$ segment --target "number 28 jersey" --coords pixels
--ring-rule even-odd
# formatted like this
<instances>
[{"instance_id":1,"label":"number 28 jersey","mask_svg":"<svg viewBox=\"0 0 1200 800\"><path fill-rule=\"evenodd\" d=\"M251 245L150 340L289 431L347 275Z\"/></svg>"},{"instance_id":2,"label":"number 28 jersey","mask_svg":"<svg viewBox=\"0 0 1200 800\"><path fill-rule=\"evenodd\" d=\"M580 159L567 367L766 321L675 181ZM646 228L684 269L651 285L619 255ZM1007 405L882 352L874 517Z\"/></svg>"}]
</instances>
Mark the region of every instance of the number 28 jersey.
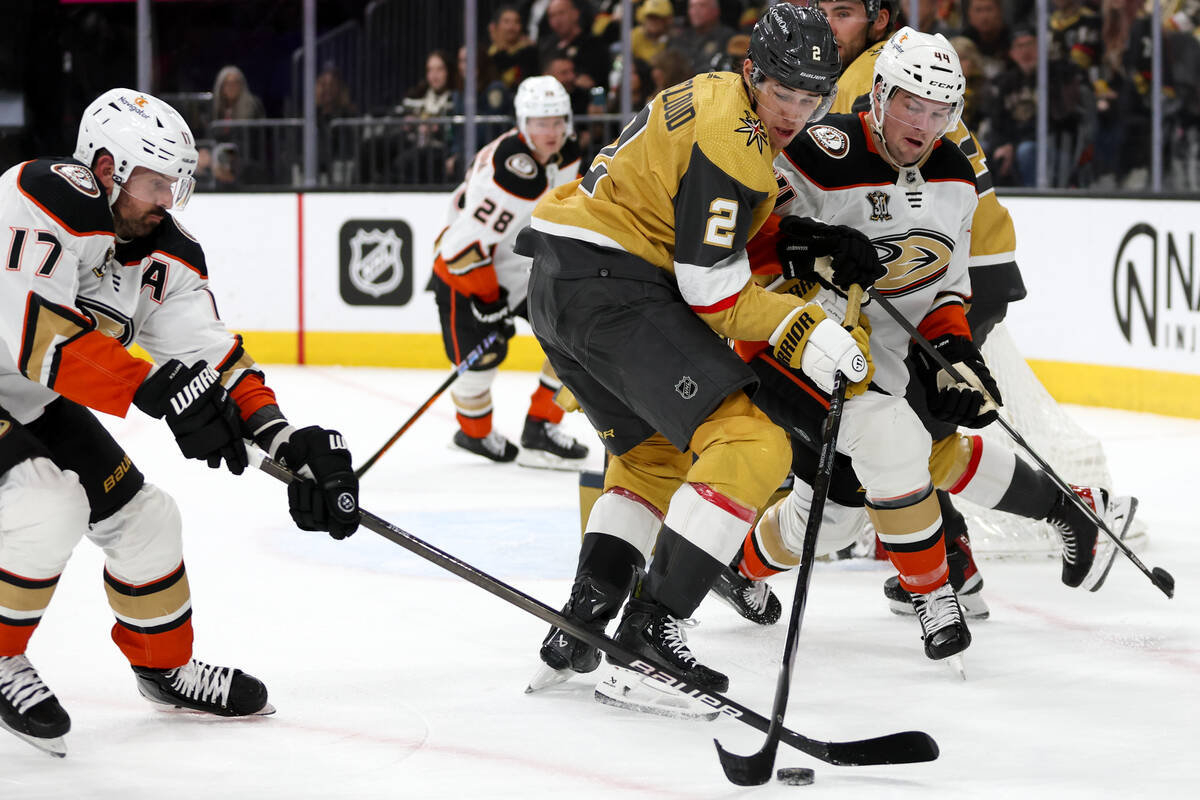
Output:
<instances>
[{"instance_id":1,"label":"number 28 jersey","mask_svg":"<svg viewBox=\"0 0 1200 800\"><path fill-rule=\"evenodd\" d=\"M513 129L494 140L478 152L463 182L454 192L444 229L435 244L434 272L458 292L491 301L497 298L499 286L506 290L510 307L516 307L526 296L531 259L513 253L513 243L519 231L526 226L539 199L549 190L578 179L580 154L577 142L571 138L547 165L540 165L517 130Z\"/></svg>"}]
</instances>

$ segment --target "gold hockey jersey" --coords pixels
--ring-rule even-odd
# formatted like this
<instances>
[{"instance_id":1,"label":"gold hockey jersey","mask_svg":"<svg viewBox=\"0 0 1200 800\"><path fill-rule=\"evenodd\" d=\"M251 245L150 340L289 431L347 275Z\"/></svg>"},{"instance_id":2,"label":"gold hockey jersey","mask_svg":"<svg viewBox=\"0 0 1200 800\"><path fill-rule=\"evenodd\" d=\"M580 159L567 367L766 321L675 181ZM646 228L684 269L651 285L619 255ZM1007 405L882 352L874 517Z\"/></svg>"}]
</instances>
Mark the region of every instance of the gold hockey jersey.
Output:
<instances>
[{"instance_id":1,"label":"gold hockey jersey","mask_svg":"<svg viewBox=\"0 0 1200 800\"><path fill-rule=\"evenodd\" d=\"M660 93L629 123L615 142L599 152L583 179L550 192L536 208L530 225L541 232L628 252L673 275L683 300L715 331L730 338L764 340L800 302L798 298L769 293L750 280L750 266L744 247L772 211L778 189L772 166L775 154L740 75L732 73L704 73Z\"/></svg>"},{"instance_id":2,"label":"gold hockey jersey","mask_svg":"<svg viewBox=\"0 0 1200 800\"><path fill-rule=\"evenodd\" d=\"M979 202L972 222L971 245L969 262L976 295L999 293L998 301L1014 302L1025 297L1025 290L1015 263L1015 231L1010 214L998 201L985 156L973 134L961 123L945 137L957 145L969 159L975 172ZM857 99L871 92L875 62L885 42L879 42L866 49L844 71L838 82L838 94L829 113L851 113ZM1001 274L991 275L992 269L985 272L979 268L994 268Z\"/></svg>"}]
</instances>

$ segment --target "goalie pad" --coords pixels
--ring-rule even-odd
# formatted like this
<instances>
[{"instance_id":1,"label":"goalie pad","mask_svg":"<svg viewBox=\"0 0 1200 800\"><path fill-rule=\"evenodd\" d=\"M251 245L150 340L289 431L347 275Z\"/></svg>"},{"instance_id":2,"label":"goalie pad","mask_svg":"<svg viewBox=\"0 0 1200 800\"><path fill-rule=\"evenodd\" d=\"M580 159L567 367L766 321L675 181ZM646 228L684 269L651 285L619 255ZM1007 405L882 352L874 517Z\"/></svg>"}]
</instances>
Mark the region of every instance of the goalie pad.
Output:
<instances>
[{"instance_id":1,"label":"goalie pad","mask_svg":"<svg viewBox=\"0 0 1200 800\"><path fill-rule=\"evenodd\" d=\"M713 720L719 715L718 710L661 682L616 665L609 665L607 675L597 684L593 698L598 702L618 708L677 719L694 720Z\"/></svg>"}]
</instances>

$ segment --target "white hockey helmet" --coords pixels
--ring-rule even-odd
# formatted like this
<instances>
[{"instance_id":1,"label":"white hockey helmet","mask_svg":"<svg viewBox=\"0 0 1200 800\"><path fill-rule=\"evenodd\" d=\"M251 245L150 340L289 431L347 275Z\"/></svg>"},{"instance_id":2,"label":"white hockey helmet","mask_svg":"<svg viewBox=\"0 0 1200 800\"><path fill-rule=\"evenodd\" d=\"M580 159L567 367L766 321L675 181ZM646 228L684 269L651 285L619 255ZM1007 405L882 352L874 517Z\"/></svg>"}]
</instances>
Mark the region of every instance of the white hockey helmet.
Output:
<instances>
[{"instance_id":1,"label":"white hockey helmet","mask_svg":"<svg viewBox=\"0 0 1200 800\"><path fill-rule=\"evenodd\" d=\"M526 128L527 119L534 118L561 116L565 117L567 124L567 137L573 136L573 118L570 97L560 82L552 76L545 75L527 78L520 83L515 94L514 104L518 129L528 142L529 137Z\"/></svg>"},{"instance_id":2,"label":"white hockey helmet","mask_svg":"<svg viewBox=\"0 0 1200 800\"><path fill-rule=\"evenodd\" d=\"M906 26L891 36L877 58L874 70L874 86L871 96L871 116L877 131L881 130L886 105L893 97L897 89L904 89L920 98L950 104L952 110L936 139L957 127L963 109L966 81L956 51L943 35L922 33Z\"/></svg>"},{"instance_id":3,"label":"white hockey helmet","mask_svg":"<svg viewBox=\"0 0 1200 800\"><path fill-rule=\"evenodd\" d=\"M164 176L171 184L173 208L177 210L185 206L194 186L193 176L197 163L197 151L194 138L185 120L170 105L151 95L130 89L116 88L103 93L87 107L81 120L74 157L90 168L98 150L105 149L114 159L114 187L109 199L110 204L115 202L120 189L126 185L134 169L140 166Z\"/></svg>"}]
</instances>

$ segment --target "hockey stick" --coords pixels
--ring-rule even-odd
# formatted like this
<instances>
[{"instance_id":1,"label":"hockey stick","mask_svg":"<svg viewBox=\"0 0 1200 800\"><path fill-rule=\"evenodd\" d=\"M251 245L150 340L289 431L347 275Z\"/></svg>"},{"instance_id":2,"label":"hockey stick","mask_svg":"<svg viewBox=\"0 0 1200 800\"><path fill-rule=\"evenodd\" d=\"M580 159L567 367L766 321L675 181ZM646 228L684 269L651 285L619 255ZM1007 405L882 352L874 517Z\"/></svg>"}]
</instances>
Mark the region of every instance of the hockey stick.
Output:
<instances>
[{"instance_id":1,"label":"hockey stick","mask_svg":"<svg viewBox=\"0 0 1200 800\"><path fill-rule=\"evenodd\" d=\"M828 411L823 428L821 445L810 510L803 541L801 560L771 715L771 721L764 744L756 753L744 756L727 751L714 739L721 765L728 779L734 784L744 786L763 785L771 778L788 698L799 633L808 595L816 544L822 521L823 511L832 478L838 433L848 384L844 374L837 372ZM850 287L844 324L852 328L857 325L863 288L856 284Z\"/></svg>"},{"instance_id":2,"label":"hockey stick","mask_svg":"<svg viewBox=\"0 0 1200 800\"><path fill-rule=\"evenodd\" d=\"M491 331L480 344L468 353L461 363L455 366L453 370L434 392L389 439L377 452L355 471L355 477L360 479L365 473L424 413L436 401L438 397L480 358L501 337L497 331Z\"/></svg>"},{"instance_id":3,"label":"hockey stick","mask_svg":"<svg viewBox=\"0 0 1200 800\"><path fill-rule=\"evenodd\" d=\"M722 713L764 732L770 727L767 720L746 707L716 692L705 692L691 685L677 673L666 666L646 663L633 653L610 638L577 624L534 598L380 518L360 508L360 524L367 529L546 622L605 652L623 666L645 676L667 684ZM842 766L917 763L936 759L939 752L936 742L925 732L909 731L864 740L839 742L815 740L785 728L780 728L780 739L791 746L825 762ZM255 448L248 448L261 470L287 484L297 479L296 475Z\"/></svg>"},{"instance_id":4,"label":"hockey stick","mask_svg":"<svg viewBox=\"0 0 1200 800\"><path fill-rule=\"evenodd\" d=\"M1074 492L1069 485L1033 448L1018 431L1000 415L996 420L1007 434L1035 461L1040 468L1074 504L1093 520L1098 526L1146 577L1169 598L1173 597L1175 585L1174 577L1162 567L1148 568L1133 552L1126 543L1111 530L1102 518ZM869 296L909 334L916 344L930 356L951 378L961 383L969 383L941 353L919 332L917 328L898 311L893 304L872 287L868 289ZM989 402L995 402L989 396Z\"/></svg>"}]
</instances>

